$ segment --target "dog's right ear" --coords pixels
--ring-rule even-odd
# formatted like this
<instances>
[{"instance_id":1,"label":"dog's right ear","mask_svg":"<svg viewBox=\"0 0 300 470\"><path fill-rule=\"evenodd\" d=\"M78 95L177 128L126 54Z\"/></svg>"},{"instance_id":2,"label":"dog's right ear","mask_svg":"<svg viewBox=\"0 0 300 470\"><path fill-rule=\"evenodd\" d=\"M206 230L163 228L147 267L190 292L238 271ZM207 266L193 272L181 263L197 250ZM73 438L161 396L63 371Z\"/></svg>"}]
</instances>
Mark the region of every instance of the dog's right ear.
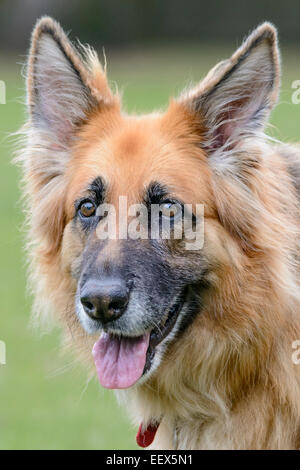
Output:
<instances>
[{"instance_id":1,"label":"dog's right ear","mask_svg":"<svg viewBox=\"0 0 300 470\"><path fill-rule=\"evenodd\" d=\"M52 134L58 145L66 146L74 133L76 126L86 118L88 113L96 107L108 105L113 99L107 83L105 74L98 60L96 53L91 48L84 48L84 56L75 49L58 23L50 17L43 17L37 23L33 31L28 65L27 92L28 103L32 124L35 128L46 129Z\"/></svg>"}]
</instances>

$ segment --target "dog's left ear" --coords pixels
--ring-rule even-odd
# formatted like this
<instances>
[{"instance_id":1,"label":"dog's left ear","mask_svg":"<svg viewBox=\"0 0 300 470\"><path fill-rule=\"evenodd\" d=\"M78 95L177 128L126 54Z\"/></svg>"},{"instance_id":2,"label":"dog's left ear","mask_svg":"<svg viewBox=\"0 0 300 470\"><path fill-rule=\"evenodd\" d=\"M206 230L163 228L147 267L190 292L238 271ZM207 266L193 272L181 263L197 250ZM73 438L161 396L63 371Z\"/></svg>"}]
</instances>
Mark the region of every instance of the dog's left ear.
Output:
<instances>
[{"instance_id":1,"label":"dog's left ear","mask_svg":"<svg viewBox=\"0 0 300 470\"><path fill-rule=\"evenodd\" d=\"M218 64L196 88L184 95L180 99L192 112L197 114L204 126L206 133L203 144L210 151L221 149L232 148L244 137L263 129L270 112L278 97L280 80L280 63L276 29L269 23L264 23L253 32L231 58Z\"/></svg>"},{"instance_id":2,"label":"dog's left ear","mask_svg":"<svg viewBox=\"0 0 300 470\"><path fill-rule=\"evenodd\" d=\"M61 27L56 21L49 17L43 17L37 23L32 34L31 47L28 64L27 95L32 124L36 128L49 130L56 142L63 145L68 144L78 124L82 122L90 111L96 107L108 105L113 99L107 83L105 74L98 60L96 53L90 48L83 48L84 54L80 53L71 43Z\"/></svg>"}]
</instances>

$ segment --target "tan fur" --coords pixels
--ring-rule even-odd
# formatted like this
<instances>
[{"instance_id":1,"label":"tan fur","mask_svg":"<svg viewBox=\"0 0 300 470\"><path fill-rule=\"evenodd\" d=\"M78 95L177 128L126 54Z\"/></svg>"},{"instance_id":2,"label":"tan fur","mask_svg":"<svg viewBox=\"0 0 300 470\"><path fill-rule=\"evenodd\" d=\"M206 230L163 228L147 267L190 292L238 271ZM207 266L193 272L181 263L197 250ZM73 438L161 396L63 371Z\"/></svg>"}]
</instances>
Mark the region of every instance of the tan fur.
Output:
<instances>
[{"instance_id":1,"label":"tan fur","mask_svg":"<svg viewBox=\"0 0 300 470\"><path fill-rule=\"evenodd\" d=\"M130 407L133 420L136 424L162 420L153 448L211 449L294 449L300 446L300 367L292 363L292 342L300 338L300 309L298 251L299 247L299 201L288 168L289 157L299 161L300 151L272 145L265 139L257 138L245 140L238 162L243 172L243 179L233 176L231 159L225 170L209 162L207 151L201 145L207 134L205 116L196 113L195 102L218 84L224 74L234 66L258 38L270 43L276 72L269 107L273 105L278 93L279 77L276 33L271 25L266 24L257 29L229 61L214 69L197 89L184 94L178 101L172 101L166 113L146 116L129 116L122 114L118 97L113 97L107 86L106 79L94 56L88 67L84 66L61 29L53 20L43 19L37 26L33 35L28 75L29 105L33 106L32 89L33 71L38 41L45 28L51 28L97 102L93 110L89 111L83 124L75 131L76 139L68 151L58 149L65 159L65 170L55 179L47 171L49 159L55 151L50 135L33 128L30 122L27 134L27 151L23 153L29 207L30 243L32 282L39 311L54 311L86 363L91 365L91 349L95 339L84 334L74 313L73 305L76 286L70 274L79 262L83 246L79 236L71 230L75 199L83 194L88 183L100 174L109 182L109 202L115 203L120 195L127 195L129 204L139 202L143 191L149 182L158 180L172 188L174 195L189 203L205 204L205 253L214 267L210 280L213 286L204 302L205 308L181 338L170 345L158 370L146 383L118 393L119 398ZM107 256L118 256L118 247L112 244Z\"/></svg>"}]
</instances>

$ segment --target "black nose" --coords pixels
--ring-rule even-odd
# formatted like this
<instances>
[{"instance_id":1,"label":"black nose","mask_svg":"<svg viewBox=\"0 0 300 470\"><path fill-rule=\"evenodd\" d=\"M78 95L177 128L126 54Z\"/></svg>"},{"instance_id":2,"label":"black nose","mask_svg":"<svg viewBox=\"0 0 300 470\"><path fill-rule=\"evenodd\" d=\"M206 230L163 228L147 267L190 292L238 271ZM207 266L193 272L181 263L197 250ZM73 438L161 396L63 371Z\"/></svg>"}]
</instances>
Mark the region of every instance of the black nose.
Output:
<instances>
[{"instance_id":1,"label":"black nose","mask_svg":"<svg viewBox=\"0 0 300 470\"><path fill-rule=\"evenodd\" d=\"M81 302L85 312L93 319L100 320L104 323L107 323L120 317L125 310L127 306L129 298L129 290L124 280L116 279L108 279L103 281L97 280L89 280L84 286L81 293Z\"/></svg>"}]
</instances>

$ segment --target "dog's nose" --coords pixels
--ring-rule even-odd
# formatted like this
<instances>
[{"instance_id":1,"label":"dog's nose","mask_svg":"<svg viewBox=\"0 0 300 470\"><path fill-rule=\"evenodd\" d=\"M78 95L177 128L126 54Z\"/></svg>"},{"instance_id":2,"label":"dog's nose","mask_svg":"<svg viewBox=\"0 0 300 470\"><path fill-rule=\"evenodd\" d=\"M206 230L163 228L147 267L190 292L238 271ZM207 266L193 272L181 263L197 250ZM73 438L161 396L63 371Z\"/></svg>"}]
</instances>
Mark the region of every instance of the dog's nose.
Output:
<instances>
[{"instance_id":1,"label":"dog's nose","mask_svg":"<svg viewBox=\"0 0 300 470\"><path fill-rule=\"evenodd\" d=\"M95 320L99 320L103 323L107 323L120 317L125 310L127 306L129 298L129 290L124 280L116 279L109 279L111 280L99 281L91 280L86 283L81 294L81 302L85 312L89 315L89 317Z\"/></svg>"}]
</instances>

